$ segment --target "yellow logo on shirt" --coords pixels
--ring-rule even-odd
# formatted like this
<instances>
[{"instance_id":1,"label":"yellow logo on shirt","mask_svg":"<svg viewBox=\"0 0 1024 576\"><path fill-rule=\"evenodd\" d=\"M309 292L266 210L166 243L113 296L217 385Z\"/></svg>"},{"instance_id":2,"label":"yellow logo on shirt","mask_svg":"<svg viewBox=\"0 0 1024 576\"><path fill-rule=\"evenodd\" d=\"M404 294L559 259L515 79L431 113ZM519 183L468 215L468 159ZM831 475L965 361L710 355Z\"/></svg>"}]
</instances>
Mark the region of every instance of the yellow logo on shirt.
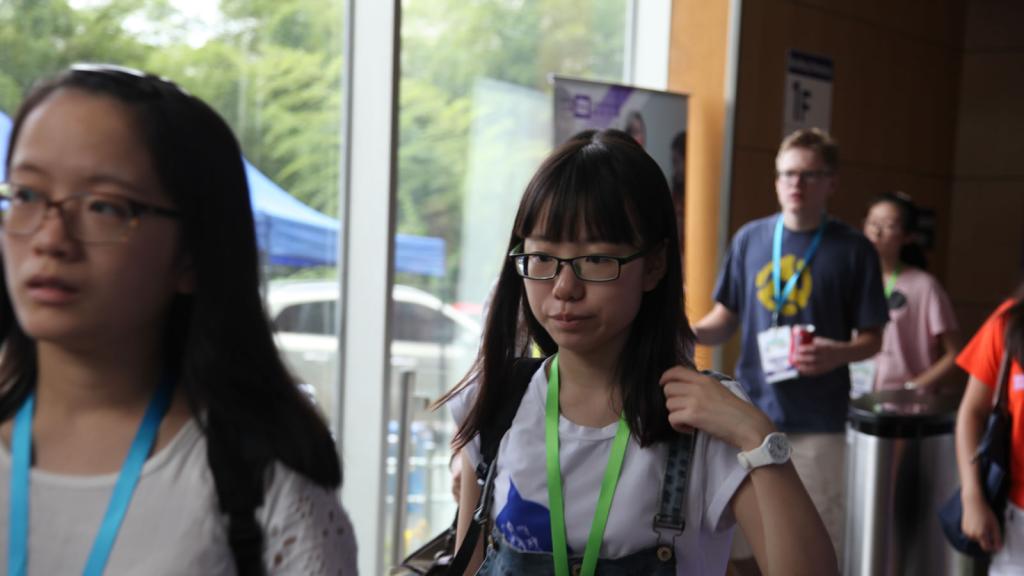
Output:
<instances>
[{"instance_id":1,"label":"yellow logo on shirt","mask_svg":"<svg viewBox=\"0 0 1024 576\"><path fill-rule=\"evenodd\" d=\"M813 284L810 265L801 274L799 281L785 301L780 315L784 317L795 316L798 312L806 307L810 299ZM768 312L775 312L776 307L775 296L772 275L772 262L770 261L756 274L755 283L758 299ZM790 254L782 257L780 263L781 286L784 288L788 280L793 274L798 263L801 267L804 263L803 259L798 260L795 255Z\"/></svg>"}]
</instances>

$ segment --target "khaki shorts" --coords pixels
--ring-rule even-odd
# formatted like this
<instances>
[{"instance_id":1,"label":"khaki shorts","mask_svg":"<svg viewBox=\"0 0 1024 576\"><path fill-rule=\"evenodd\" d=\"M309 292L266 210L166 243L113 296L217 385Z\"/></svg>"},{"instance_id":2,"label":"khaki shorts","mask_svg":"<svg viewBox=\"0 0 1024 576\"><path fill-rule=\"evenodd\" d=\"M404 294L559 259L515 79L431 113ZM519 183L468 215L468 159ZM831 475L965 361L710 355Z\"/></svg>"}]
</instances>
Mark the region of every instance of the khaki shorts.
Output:
<instances>
[{"instance_id":1,"label":"khaki shorts","mask_svg":"<svg viewBox=\"0 0 1024 576\"><path fill-rule=\"evenodd\" d=\"M839 563L843 561L843 539L845 524L845 474L846 442L844 433L824 434L787 434L793 449L791 458L796 470L820 515L832 540ZM736 530L734 536L731 557L735 559L750 558L753 553L741 530Z\"/></svg>"}]
</instances>

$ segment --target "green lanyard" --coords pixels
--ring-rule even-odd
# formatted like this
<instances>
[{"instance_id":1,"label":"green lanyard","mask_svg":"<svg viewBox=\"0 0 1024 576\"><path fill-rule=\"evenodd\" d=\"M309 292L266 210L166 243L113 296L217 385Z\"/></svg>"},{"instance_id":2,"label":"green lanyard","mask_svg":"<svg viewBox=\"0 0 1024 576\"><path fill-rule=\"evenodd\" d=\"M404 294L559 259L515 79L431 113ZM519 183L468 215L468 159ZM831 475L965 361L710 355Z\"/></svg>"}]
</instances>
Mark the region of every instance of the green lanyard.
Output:
<instances>
[{"instance_id":1,"label":"green lanyard","mask_svg":"<svg viewBox=\"0 0 1024 576\"><path fill-rule=\"evenodd\" d=\"M550 517L555 572L557 576L569 576L569 570L559 452L559 393L558 356L554 355L551 362L545 411L545 435ZM601 487L600 495L585 550L581 572L581 576L591 576L595 573L598 556L612 501L621 470L630 430L621 415Z\"/></svg>"},{"instance_id":2,"label":"green lanyard","mask_svg":"<svg viewBox=\"0 0 1024 576\"><path fill-rule=\"evenodd\" d=\"M895 268L888 279L884 288L884 294L886 299L888 300L892 293L895 286L897 280L901 272L901 264L897 264Z\"/></svg>"}]
</instances>

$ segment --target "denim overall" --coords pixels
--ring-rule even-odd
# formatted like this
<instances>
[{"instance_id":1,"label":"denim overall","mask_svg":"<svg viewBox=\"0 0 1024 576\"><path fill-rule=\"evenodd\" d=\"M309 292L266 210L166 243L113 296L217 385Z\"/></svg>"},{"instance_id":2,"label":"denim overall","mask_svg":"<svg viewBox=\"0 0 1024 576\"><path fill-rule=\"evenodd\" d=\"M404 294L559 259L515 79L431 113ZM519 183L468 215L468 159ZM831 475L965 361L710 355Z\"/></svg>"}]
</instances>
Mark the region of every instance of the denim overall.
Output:
<instances>
[{"instance_id":1,"label":"denim overall","mask_svg":"<svg viewBox=\"0 0 1024 576\"><path fill-rule=\"evenodd\" d=\"M495 531L489 540L486 557L477 574L479 576L507 576L534 575L541 576L554 574L553 554L548 553L526 552L516 550L506 544L501 535ZM621 558L613 559L598 559L596 576L675 576L674 548L669 544L639 551ZM580 574L583 557L569 557L570 573L574 576Z\"/></svg>"},{"instance_id":2,"label":"denim overall","mask_svg":"<svg viewBox=\"0 0 1024 576\"><path fill-rule=\"evenodd\" d=\"M677 441L669 445L658 511L653 520L653 529L659 536L658 545L615 559L598 559L595 576L674 576L676 572L674 537L680 535L685 527L685 503L689 471L697 433L680 433ZM517 550L508 544L497 530L492 530L487 546L485 559L477 573L478 576L517 576L522 575L541 576L554 575L553 554L544 552L526 552ZM580 575L583 557L569 557L570 573L574 576ZM675 532L663 537L663 531Z\"/></svg>"}]
</instances>

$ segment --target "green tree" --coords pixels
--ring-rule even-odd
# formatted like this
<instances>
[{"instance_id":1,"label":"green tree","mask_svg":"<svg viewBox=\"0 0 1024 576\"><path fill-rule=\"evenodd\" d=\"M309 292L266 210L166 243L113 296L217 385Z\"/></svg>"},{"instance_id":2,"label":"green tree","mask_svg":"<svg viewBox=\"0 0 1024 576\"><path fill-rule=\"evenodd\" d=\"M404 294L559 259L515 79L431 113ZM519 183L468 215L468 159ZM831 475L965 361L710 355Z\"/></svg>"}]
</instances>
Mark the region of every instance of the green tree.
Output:
<instances>
[{"instance_id":1,"label":"green tree","mask_svg":"<svg viewBox=\"0 0 1024 576\"><path fill-rule=\"evenodd\" d=\"M116 0L101 6L74 11L65 0L0 0L0 52L3 56L0 66L0 110L13 114L27 90L36 79L51 74L77 61L106 61L138 66L144 62L151 48L124 30L120 23L130 17L142 13L148 4L154 8L167 6L163 0Z\"/></svg>"},{"instance_id":2,"label":"green tree","mask_svg":"<svg viewBox=\"0 0 1024 576\"><path fill-rule=\"evenodd\" d=\"M167 76L210 103L228 120L253 164L297 198L330 215L338 213L344 55L344 0L219 0L223 21L215 24L189 21L167 0L114 0L74 10L66 0L0 0L0 108L12 113L32 81L78 61L102 61L146 69ZM458 278L470 131L480 107L472 97L480 78L547 92L550 72L616 81L621 75L626 0L406 0L403 4L399 102L398 231L405 233L443 237L448 247L449 275L442 285L454 287ZM207 28L208 37L197 43L193 32Z\"/></svg>"},{"instance_id":3,"label":"green tree","mask_svg":"<svg viewBox=\"0 0 1024 576\"><path fill-rule=\"evenodd\" d=\"M178 80L181 84L212 104L227 120L237 134L248 159L273 180L302 201L330 215L337 215L341 137L343 46L342 2L335 0L225 0L220 4L226 23L221 31L198 48L185 45L167 46L152 54L148 67Z\"/></svg>"},{"instance_id":4,"label":"green tree","mask_svg":"<svg viewBox=\"0 0 1024 576\"><path fill-rule=\"evenodd\" d=\"M192 46L189 34L199 23L187 21L167 0L115 0L74 10L66 0L0 0L0 53L5 55L0 67L0 109L13 113L32 82L78 61L108 62L144 69L167 77L208 102L224 116L237 134L248 158L273 180L301 200L329 214L337 214L341 116L341 76L343 68L343 2L336 0L225 0L222 4L225 21L202 45Z\"/></svg>"},{"instance_id":5,"label":"green tree","mask_svg":"<svg viewBox=\"0 0 1024 576\"><path fill-rule=\"evenodd\" d=\"M449 269L444 298L450 301L460 273L463 202L473 114L481 112L473 106L472 95L478 79L485 78L547 92L551 73L618 81L622 75L626 1L618 0L587 2L568 0L408 0L403 3L399 127L398 231L405 233L438 236L447 240ZM416 283L427 290L433 286L431 280L421 279Z\"/></svg>"}]
</instances>

